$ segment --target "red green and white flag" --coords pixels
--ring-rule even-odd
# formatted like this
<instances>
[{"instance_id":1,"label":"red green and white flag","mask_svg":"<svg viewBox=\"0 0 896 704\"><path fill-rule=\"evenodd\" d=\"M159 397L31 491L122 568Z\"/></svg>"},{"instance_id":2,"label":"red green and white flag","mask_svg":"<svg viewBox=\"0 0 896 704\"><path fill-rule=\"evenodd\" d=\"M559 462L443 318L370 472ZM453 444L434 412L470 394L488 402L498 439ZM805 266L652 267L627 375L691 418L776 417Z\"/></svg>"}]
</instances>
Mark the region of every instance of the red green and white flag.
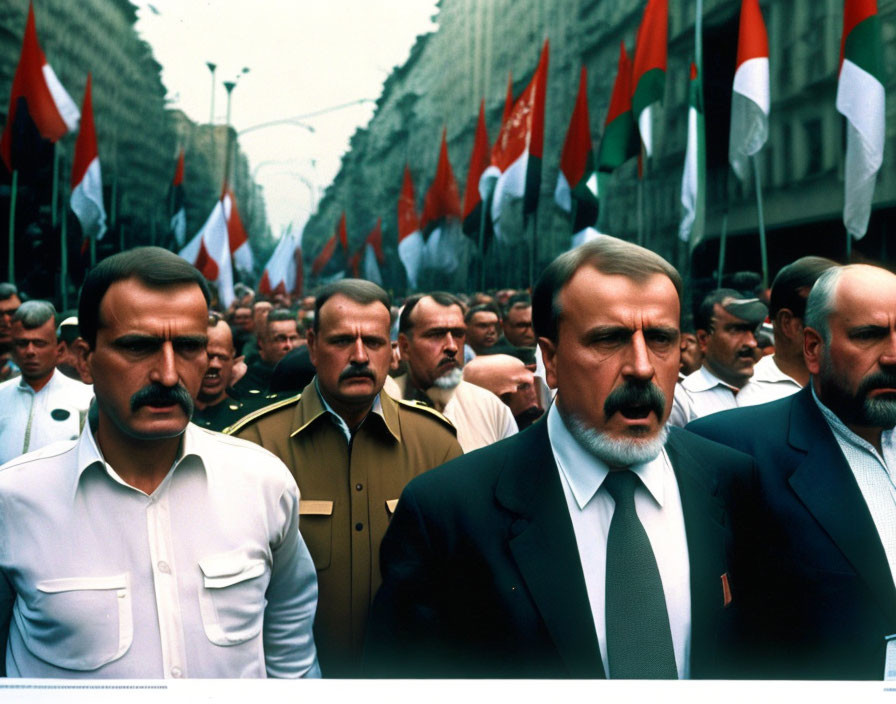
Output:
<instances>
[{"instance_id":1,"label":"red green and white flag","mask_svg":"<svg viewBox=\"0 0 896 704\"><path fill-rule=\"evenodd\" d=\"M729 161L736 175L744 182L749 176L749 159L761 150L767 140L770 105L769 54L767 32L757 0L742 0L739 30L737 62L733 86L729 148Z\"/></svg>"},{"instance_id":2,"label":"red green and white flag","mask_svg":"<svg viewBox=\"0 0 896 704\"><path fill-rule=\"evenodd\" d=\"M382 219L379 217L376 224L365 240L363 251L363 257L361 265L361 272L364 278L381 286L384 284L380 267L385 261L384 254L382 248Z\"/></svg>"},{"instance_id":3,"label":"red green and white flag","mask_svg":"<svg viewBox=\"0 0 896 704\"><path fill-rule=\"evenodd\" d=\"M225 209L225 199L223 195L216 202L209 216L199 231L178 254L196 267L209 282L216 284L219 302L223 308L227 308L235 299L233 288L234 279L227 216Z\"/></svg>"},{"instance_id":4,"label":"red green and white flag","mask_svg":"<svg viewBox=\"0 0 896 704\"><path fill-rule=\"evenodd\" d=\"M303 279L303 267L301 247L302 231L296 232L290 227L289 231L282 235L269 260L265 267L258 285L259 293L266 296L278 294L289 294L297 296L301 294Z\"/></svg>"},{"instance_id":5,"label":"red green and white flag","mask_svg":"<svg viewBox=\"0 0 896 704\"><path fill-rule=\"evenodd\" d=\"M102 179L92 106L92 75L88 72L81 115L80 128L75 147L71 183L71 206L81 225L83 237L101 240L106 230L106 214L103 202Z\"/></svg>"},{"instance_id":6,"label":"red green and white flag","mask_svg":"<svg viewBox=\"0 0 896 704\"><path fill-rule=\"evenodd\" d=\"M597 222L599 208L597 175L594 163L587 98L587 72L584 65L581 69L578 93L563 148L554 199L562 210L573 213L572 230L574 236L589 228L593 230Z\"/></svg>"},{"instance_id":7,"label":"red green and white flag","mask_svg":"<svg viewBox=\"0 0 896 704\"><path fill-rule=\"evenodd\" d=\"M489 167L484 171L480 180L480 193L485 201L491 194L492 200L491 213L495 234L499 240L506 238L507 233L502 232L500 223L501 215L508 199L523 198L523 216L535 213L540 187L543 147L544 118L549 52L549 41L545 40L536 70L528 86L516 101L502 126L492 151Z\"/></svg>"},{"instance_id":8,"label":"red green and white flag","mask_svg":"<svg viewBox=\"0 0 896 704\"><path fill-rule=\"evenodd\" d=\"M638 155L639 149L639 138L632 110L632 93L631 89L632 65L623 42L620 46L617 74L614 83L608 111L604 125L604 131L598 151L598 171L610 173L629 159Z\"/></svg>"},{"instance_id":9,"label":"red green and white flag","mask_svg":"<svg viewBox=\"0 0 896 704\"><path fill-rule=\"evenodd\" d=\"M703 103L702 78L696 64L692 63L690 73L688 123L688 135L681 191L682 215L679 230L679 236L682 241L690 242L692 248L702 239L705 215L705 174L706 166L705 143L705 120Z\"/></svg>"},{"instance_id":10,"label":"red green and white flag","mask_svg":"<svg viewBox=\"0 0 896 704\"><path fill-rule=\"evenodd\" d=\"M312 264L312 273L316 276L320 276L327 266L339 246L344 256L342 265L338 269L344 276L344 270L347 263L348 253L346 214L343 212L337 226L336 230L324 246L322 250L314 260Z\"/></svg>"},{"instance_id":11,"label":"red green and white flag","mask_svg":"<svg viewBox=\"0 0 896 704\"><path fill-rule=\"evenodd\" d=\"M0 156L9 171L36 168L35 162L44 157L43 145L47 142L55 142L78 127L80 115L77 105L62 85L46 59L38 41L33 6L30 2L20 57L12 82L7 118L0 140Z\"/></svg>"},{"instance_id":12,"label":"red green and white flag","mask_svg":"<svg viewBox=\"0 0 896 704\"><path fill-rule=\"evenodd\" d=\"M463 223L462 228L464 233L478 241L479 231L482 224L482 209L485 207L479 190L479 183L481 175L489 165L489 147L484 108L484 98L480 104L476 130L465 187L463 207ZM486 218L486 228L488 223Z\"/></svg>"},{"instance_id":13,"label":"red green and white flag","mask_svg":"<svg viewBox=\"0 0 896 704\"><path fill-rule=\"evenodd\" d=\"M402 186L397 205L398 249L399 258L404 265L409 285L413 289L417 288L419 275L422 265L423 247L424 243L416 208L414 187L409 167L406 163Z\"/></svg>"},{"instance_id":14,"label":"red green and white flag","mask_svg":"<svg viewBox=\"0 0 896 704\"><path fill-rule=\"evenodd\" d=\"M668 0L648 0L637 35L633 65L633 84L632 107L646 155L650 157L653 151L652 120L653 106L663 100L667 63L668 7Z\"/></svg>"},{"instance_id":15,"label":"red green and white flag","mask_svg":"<svg viewBox=\"0 0 896 704\"><path fill-rule=\"evenodd\" d=\"M858 239L866 233L870 215L877 174L882 164L886 124L885 117L885 96L881 25L877 10L876 0L845 0L840 69L836 101L837 110L847 118L847 138L845 168L844 224L848 233Z\"/></svg>"}]
</instances>

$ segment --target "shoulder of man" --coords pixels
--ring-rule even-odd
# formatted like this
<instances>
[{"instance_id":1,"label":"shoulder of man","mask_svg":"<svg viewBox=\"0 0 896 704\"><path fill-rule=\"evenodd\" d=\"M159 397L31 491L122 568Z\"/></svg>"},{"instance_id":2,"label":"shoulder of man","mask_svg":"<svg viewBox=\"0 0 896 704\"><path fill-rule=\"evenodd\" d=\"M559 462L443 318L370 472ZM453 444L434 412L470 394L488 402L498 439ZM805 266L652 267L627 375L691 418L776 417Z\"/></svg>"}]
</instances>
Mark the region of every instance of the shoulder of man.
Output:
<instances>
[{"instance_id":1,"label":"shoulder of man","mask_svg":"<svg viewBox=\"0 0 896 704\"><path fill-rule=\"evenodd\" d=\"M222 431L228 435L236 435L249 427L265 421L274 422L281 416L286 417L288 426L292 410L301 398L301 394L295 394L274 401L246 414L236 422Z\"/></svg>"},{"instance_id":2,"label":"shoulder of man","mask_svg":"<svg viewBox=\"0 0 896 704\"><path fill-rule=\"evenodd\" d=\"M410 416L418 418L425 424L436 424L445 428L450 431L452 435L456 436L456 429L452 422L442 414L433 408L419 401L414 400L394 399L398 404L400 411Z\"/></svg>"}]
</instances>

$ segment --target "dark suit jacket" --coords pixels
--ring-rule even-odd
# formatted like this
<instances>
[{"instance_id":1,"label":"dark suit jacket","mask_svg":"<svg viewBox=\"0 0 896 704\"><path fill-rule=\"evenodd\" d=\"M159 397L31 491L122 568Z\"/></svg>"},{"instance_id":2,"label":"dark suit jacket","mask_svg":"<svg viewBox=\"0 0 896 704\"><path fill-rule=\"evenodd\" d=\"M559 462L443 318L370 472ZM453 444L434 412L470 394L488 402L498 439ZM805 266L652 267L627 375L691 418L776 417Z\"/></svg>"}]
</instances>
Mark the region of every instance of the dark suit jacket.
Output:
<instances>
[{"instance_id":1,"label":"dark suit jacket","mask_svg":"<svg viewBox=\"0 0 896 704\"><path fill-rule=\"evenodd\" d=\"M549 442L546 421L539 421L527 430L504 441L463 456L412 480L403 492L381 547L383 584L373 604L366 649L366 670L369 675L400 677L480 677L603 678L604 674L573 528ZM666 447L677 476L683 506L691 568L692 636L691 674L695 677L731 677L725 656L734 624L734 608L726 608L722 576L728 572L727 546L730 538L724 505L740 480L746 482L753 468L750 458L673 428Z\"/></svg>"},{"instance_id":2,"label":"dark suit jacket","mask_svg":"<svg viewBox=\"0 0 896 704\"><path fill-rule=\"evenodd\" d=\"M853 475L835 439L807 388L791 397L768 404L718 413L692 422L686 429L753 455L759 470L759 487L755 502L744 502L747 514L735 518L735 524L746 528L746 535L735 535L735 548L750 564L741 567L741 588L749 598L741 602L752 613L747 620L754 624L754 647L759 676L795 679L883 679L886 635L896 633L896 592L881 540Z\"/></svg>"}]
</instances>

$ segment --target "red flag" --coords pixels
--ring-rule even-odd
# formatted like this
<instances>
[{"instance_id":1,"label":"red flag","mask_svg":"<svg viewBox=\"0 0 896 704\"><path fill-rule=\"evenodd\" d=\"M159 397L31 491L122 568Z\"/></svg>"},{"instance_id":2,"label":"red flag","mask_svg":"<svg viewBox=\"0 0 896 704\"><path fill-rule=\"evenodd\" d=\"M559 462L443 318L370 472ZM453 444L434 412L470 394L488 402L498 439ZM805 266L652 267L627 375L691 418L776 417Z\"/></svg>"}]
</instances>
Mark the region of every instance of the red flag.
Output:
<instances>
[{"instance_id":1,"label":"red flag","mask_svg":"<svg viewBox=\"0 0 896 704\"><path fill-rule=\"evenodd\" d=\"M382 248L382 219L378 218L376 225L368 235L365 241L365 245L372 247L377 261L381 264L385 262L384 254Z\"/></svg>"},{"instance_id":2,"label":"red flag","mask_svg":"<svg viewBox=\"0 0 896 704\"><path fill-rule=\"evenodd\" d=\"M493 146L489 167L484 171L480 183L480 191L485 198L493 188L492 215L496 234L500 239L502 235L499 224L504 198L524 198L524 214L533 213L537 206L543 149L544 113L549 51L549 41L545 40L536 70L528 86L516 101Z\"/></svg>"},{"instance_id":3,"label":"red flag","mask_svg":"<svg viewBox=\"0 0 896 704\"><path fill-rule=\"evenodd\" d=\"M617 75L614 83L607 115L604 124L604 131L598 151L597 163L600 171L611 172L630 158L638 155L640 150L637 131L632 112L631 92L632 66L623 41L620 46Z\"/></svg>"},{"instance_id":4,"label":"red flag","mask_svg":"<svg viewBox=\"0 0 896 704\"><path fill-rule=\"evenodd\" d=\"M47 61L38 41L33 7L30 3L19 62L13 80L6 123L0 141L0 155L9 170L32 166L39 153L41 139L54 142L77 128L80 116L77 106L61 84Z\"/></svg>"},{"instance_id":5,"label":"red flag","mask_svg":"<svg viewBox=\"0 0 896 704\"><path fill-rule=\"evenodd\" d=\"M402 185L397 207L398 247L399 257L405 268L409 284L412 288L416 288L419 273L422 263L423 241L419 220L416 209L414 187L409 167L406 163Z\"/></svg>"},{"instance_id":6,"label":"red flag","mask_svg":"<svg viewBox=\"0 0 896 704\"><path fill-rule=\"evenodd\" d=\"M248 237L238 210L234 193L229 187L225 186L224 193L222 199L225 205L225 212L227 219L227 225L229 244L233 262L236 268L247 273L251 273L254 266L254 260Z\"/></svg>"},{"instance_id":7,"label":"red flag","mask_svg":"<svg viewBox=\"0 0 896 704\"><path fill-rule=\"evenodd\" d=\"M184 176L184 151L182 148L179 152L174 177L172 183L170 233L177 247L182 247L186 237L186 220L185 201L183 184Z\"/></svg>"},{"instance_id":8,"label":"red flag","mask_svg":"<svg viewBox=\"0 0 896 704\"><path fill-rule=\"evenodd\" d=\"M258 288L259 292L263 295L269 296L273 294L290 294L297 295L301 294L302 280L301 233L296 237L290 230L281 237L263 272Z\"/></svg>"},{"instance_id":9,"label":"red flag","mask_svg":"<svg viewBox=\"0 0 896 704\"><path fill-rule=\"evenodd\" d=\"M484 98L480 105L475 137L466 182L463 209L463 231L469 235L477 235L481 222L482 199L479 190L480 177L489 164L489 145L484 110Z\"/></svg>"},{"instance_id":10,"label":"red flag","mask_svg":"<svg viewBox=\"0 0 896 704\"><path fill-rule=\"evenodd\" d=\"M341 245L343 253L347 253L348 249L347 237L346 214L343 212L335 232L327 242L322 250L312 263L312 273L317 276L322 272L331 259L336 250L337 245Z\"/></svg>"},{"instance_id":11,"label":"red flag","mask_svg":"<svg viewBox=\"0 0 896 704\"><path fill-rule=\"evenodd\" d=\"M587 98L587 75L584 65L581 69L578 94L564 144L555 192L555 200L561 208L568 212L573 212L573 234L596 225L598 213L597 175L594 165Z\"/></svg>"},{"instance_id":12,"label":"red flag","mask_svg":"<svg viewBox=\"0 0 896 704\"><path fill-rule=\"evenodd\" d=\"M425 236L441 224L443 220L450 217L457 218L461 217L461 210L458 187L448 158L446 135L447 130L443 127L443 131L435 177L425 197L423 212L420 223Z\"/></svg>"},{"instance_id":13,"label":"red flag","mask_svg":"<svg viewBox=\"0 0 896 704\"><path fill-rule=\"evenodd\" d=\"M83 102L80 128L75 147L71 180L72 189L71 198L71 206L79 220L84 238L101 239L106 231L106 216L103 201L101 169L99 160L92 106L92 74L88 73Z\"/></svg>"},{"instance_id":14,"label":"red flag","mask_svg":"<svg viewBox=\"0 0 896 704\"><path fill-rule=\"evenodd\" d=\"M508 72L508 80L504 107L502 115L501 126L503 126L507 122L514 104L513 95L513 83L512 72Z\"/></svg>"}]
</instances>

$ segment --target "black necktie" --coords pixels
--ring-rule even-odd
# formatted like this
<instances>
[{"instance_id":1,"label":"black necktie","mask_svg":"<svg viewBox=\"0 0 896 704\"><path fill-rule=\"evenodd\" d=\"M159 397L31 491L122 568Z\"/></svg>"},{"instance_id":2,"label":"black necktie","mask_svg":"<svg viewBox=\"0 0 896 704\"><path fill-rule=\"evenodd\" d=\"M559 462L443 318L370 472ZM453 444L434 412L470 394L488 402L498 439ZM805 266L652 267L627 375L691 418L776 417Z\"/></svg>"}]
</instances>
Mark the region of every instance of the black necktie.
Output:
<instances>
[{"instance_id":1,"label":"black necktie","mask_svg":"<svg viewBox=\"0 0 896 704\"><path fill-rule=\"evenodd\" d=\"M603 483L616 503L607 539L606 554L605 618L609 677L613 679L678 679L669 621L660 574L647 534L636 513L633 493L640 479L632 471L610 471Z\"/></svg>"}]
</instances>

